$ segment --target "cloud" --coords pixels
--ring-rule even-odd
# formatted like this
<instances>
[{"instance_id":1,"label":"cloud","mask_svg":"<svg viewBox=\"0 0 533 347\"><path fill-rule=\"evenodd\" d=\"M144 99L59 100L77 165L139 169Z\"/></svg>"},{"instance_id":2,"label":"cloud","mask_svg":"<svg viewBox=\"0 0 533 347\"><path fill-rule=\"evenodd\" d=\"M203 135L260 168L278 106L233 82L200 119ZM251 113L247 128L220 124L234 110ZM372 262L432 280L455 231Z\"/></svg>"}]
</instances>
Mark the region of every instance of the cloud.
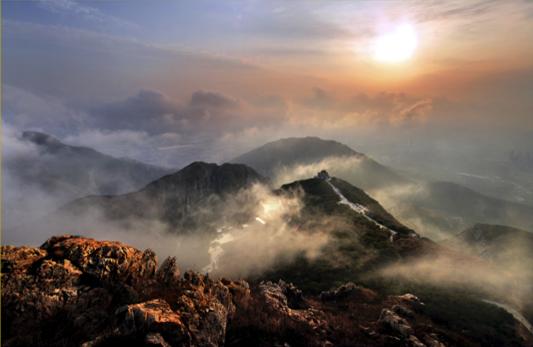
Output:
<instances>
[{"instance_id":1,"label":"cloud","mask_svg":"<svg viewBox=\"0 0 533 347\"><path fill-rule=\"evenodd\" d=\"M72 0L40 0L39 5L43 8L51 12L77 16L81 19L101 25L109 24L127 28L132 28L137 27L135 24L117 17L107 14L96 8L88 6Z\"/></svg>"},{"instance_id":2,"label":"cloud","mask_svg":"<svg viewBox=\"0 0 533 347\"><path fill-rule=\"evenodd\" d=\"M391 278L398 278L411 282L428 284L444 288L467 288L481 293L487 298L495 297L520 309L525 305L531 305L531 297L533 290L531 284L532 274L529 266L525 265L524 260L530 250L525 250L518 245L514 245L511 249L513 256L501 263L497 263L478 258L468 251L468 245L462 245L466 254L461 254L450 251L441 252L420 258L397 263L380 270L376 275Z\"/></svg>"},{"instance_id":3,"label":"cloud","mask_svg":"<svg viewBox=\"0 0 533 347\"><path fill-rule=\"evenodd\" d=\"M169 228L165 221L154 219L141 219L133 217L119 222L107 219L102 211L97 208L88 209L79 214L55 213L44 219L34 220L7 231L4 239L10 244L40 244L45 239L53 235L66 233L82 235L99 239L114 239L129 243L135 246L154 249L159 257L176 256L182 268L200 271L207 271L216 276L230 276L235 278L257 274L269 269L281 260L289 261L298 256L304 256L311 259L321 254L322 249L329 241L328 232L318 224L315 228L304 228L291 223L300 213L302 207L301 196L297 193L287 196L274 193L269 188L259 183L248 188L243 189L230 196L219 197L211 195L197 211L198 223L204 229L188 233ZM221 214L212 211L219 205L209 205L208 201L220 201ZM219 230L212 233L206 232L212 224ZM45 207L47 200L42 200L39 208Z\"/></svg>"},{"instance_id":4,"label":"cloud","mask_svg":"<svg viewBox=\"0 0 533 347\"><path fill-rule=\"evenodd\" d=\"M4 123L2 130L2 203L3 216L2 223L3 237L9 239L18 237L15 235L7 235L6 231L23 221L28 221L37 217L41 217L50 212L60 204L66 202L64 194L59 194L55 195L46 190L38 188L38 182L29 182L20 174L26 170L31 171L35 162L39 160L42 155L37 147L33 143L23 140L19 131L8 123Z\"/></svg>"},{"instance_id":5,"label":"cloud","mask_svg":"<svg viewBox=\"0 0 533 347\"><path fill-rule=\"evenodd\" d=\"M136 95L129 97L124 100L117 101L93 108L91 111L91 118L92 126L101 129L120 130L126 130L141 129L146 132L155 133L162 131L170 126L175 130L179 130L180 107L174 103L167 97L158 91L150 90L141 90Z\"/></svg>"},{"instance_id":6,"label":"cloud","mask_svg":"<svg viewBox=\"0 0 533 347\"><path fill-rule=\"evenodd\" d=\"M316 86L312 92L311 96L302 100L301 105L317 112L313 117L318 123L323 122L325 126L332 126L331 122L334 120L337 126L345 127L348 126L366 126L373 125L398 127L396 126L418 125L428 119L433 109L434 100L430 98L413 95L409 95L404 93L382 92L371 95L364 93L359 93L347 98L342 98L330 92Z\"/></svg>"},{"instance_id":7,"label":"cloud","mask_svg":"<svg viewBox=\"0 0 533 347\"><path fill-rule=\"evenodd\" d=\"M434 20L467 19L478 18L491 13L494 13L494 9L500 3L497 1L489 0L467 3L460 2L435 4L421 8L418 14L419 19L423 21Z\"/></svg>"},{"instance_id":8,"label":"cloud","mask_svg":"<svg viewBox=\"0 0 533 347\"><path fill-rule=\"evenodd\" d=\"M45 94L87 104L104 101L133 93L145 86L158 90L170 91L175 95L185 95L208 85L215 89L228 84L228 80L252 77L262 79L270 75L253 65L236 59L187 48L146 42L133 37L125 37L64 26L46 25L10 20L4 20L3 25L4 64L5 68L4 83L28 90L38 95Z\"/></svg>"},{"instance_id":9,"label":"cloud","mask_svg":"<svg viewBox=\"0 0 533 347\"><path fill-rule=\"evenodd\" d=\"M34 129L39 130L53 127L58 132L64 132L81 125L87 115L83 111L74 109L66 105L64 101L58 98L44 95L38 95L24 89L5 84L3 87L3 121L19 129Z\"/></svg>"},{"instance_id":10,"label":"cloud","mask_svg":"<svg viewBox=\"0 0 533 347\"><path fill-rule=\"evenodd\" d=\"M333 96L323 89L319 88L320 87L315 87L312 92L312 96L308 98L303 101L304 105L312 108L323 109L331 109L336 106L337 101L335 100Z\"/></svg>"},{"instance_id":11,"label":"cloud","mask_svg":"<svg viewBox=\"0 0 533 347\"><path fill-rule=\"evenodd\" d=\"M433 103L431 99L427 98L416 101L413 103L408 103L402 106L398 113L392 115L391 122L397 124L417 124L426 120L427 117L430 113L433 107Z\"/></svg>"},{"instance_id":12,"label":"cloud","mask_svg":"<svg viewBox=\"0 0 533 347\"><path fill-rule=\"evenodd\" d=\"M270 16L255 16L250 18L246 28L257 35L267 37L272 37L284 40L308 40L335 39L351 35L344 28L332 22L320 18L305 8L300 7L296 10L286 11L274 13Z\"/></svg>"},{"instance_id":13,"label":"cloud","mask_svg":"<svg viewBox=\"0 0 533 347\"><path fill-rule=\"evenodd\" d=\"M193 92L191 97L187 103L179 103L158 91L145 89L132 96L125 99L108 103L91 109L91 126L98 129L115 130L131 130L140 129L151 134L158 134L166 132L188 132L193 130L200 132L220 132L220 126L224 125L228 127L235 126L242 117L241 101L218 92L202 90Z\"/></svg>"},{"instance_id":14,"label":"cloud","mask_svg":"<svg viewBox=\"0 0 533 347\"><path fill-rule=\"evenodd\" d=\"M220 93L209 91L200 90L193 93L189 105L190 107L201 108L206 108L227 109L238 108L239 104L238 100L230 98Z\"/></svg>"}]
</instances>

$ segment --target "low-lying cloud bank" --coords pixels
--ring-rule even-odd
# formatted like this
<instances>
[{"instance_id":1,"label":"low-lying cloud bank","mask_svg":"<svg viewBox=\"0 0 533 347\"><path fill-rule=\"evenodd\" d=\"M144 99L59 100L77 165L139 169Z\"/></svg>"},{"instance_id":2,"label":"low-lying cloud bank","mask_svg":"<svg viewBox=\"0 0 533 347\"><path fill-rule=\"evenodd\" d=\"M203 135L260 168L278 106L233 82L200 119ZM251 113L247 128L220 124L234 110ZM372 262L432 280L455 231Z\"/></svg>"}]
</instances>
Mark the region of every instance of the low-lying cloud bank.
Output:
<instances>
[{"instance_id":1,"label":"low-lying cloud bank","mask_svg":"<svg viewBox=\"0 0 533 347\"><path fill-rule=\"evenodd\" d=\"M8 243L34 243L41 242L50 236L65 233L78 234L99 239L110 239L122 241L143 249L152 248L161 259L168 256L175 256L183 268L209 272L216 276L243 277L263 272L282 260L289 261L297 256L304 256L310 259L316 258L329 240L326 229L303 230L292 223L293 219L299 216L302 205L298 194L289 196L276 194L264 185L256 184L224 199L221 217L217 224L216 234L200 229L187 232L177 230L169 232L169 225L160 220L144 220L136 218L118 221L113 221L106 218L101 210L93 207L82 214L71 215L64 213L55 213L35 223L28 223L8 232Z\"/></svg>"},{"instance_id":2,"label":"low-lying cloud bank","mask_svg":"<svg viewBox=\"0 0 533 347\"><path fill-rule=\"evenodd\" d=\"M445 288L469 289L484 294L487 299L494 299L511 304L518 309L533 309L533 285L533 273L531 269L531 264L526 264L525 259L532 259L527 256L523 257L528 250L523 249L517 245L506 250L517 255L500 263L493 262L478 258L471 253L472 255L447 254L435 255L391 265L382 270L377 276L400 279L406 281L425 284ZM466 244L463 249L468 250Z\"/></svg>"}]
</instances>

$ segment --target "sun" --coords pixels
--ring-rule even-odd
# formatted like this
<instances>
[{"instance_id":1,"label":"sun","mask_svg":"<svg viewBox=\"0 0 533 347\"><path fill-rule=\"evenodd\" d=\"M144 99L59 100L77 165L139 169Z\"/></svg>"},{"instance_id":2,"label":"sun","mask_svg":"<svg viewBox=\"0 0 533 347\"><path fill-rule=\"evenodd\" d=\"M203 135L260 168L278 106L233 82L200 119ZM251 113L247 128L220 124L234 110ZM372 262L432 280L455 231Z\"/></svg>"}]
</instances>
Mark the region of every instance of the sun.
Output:
<instances>
[{"instance_id":1,"label":"sun","mask_svg":"<svg viewBox=\"0 0 533 347\"><path fill-rule=\"evenodd\" d=\"M375 38L373 49L373 56L376 61L386 63L398 63L407 61L413 56L418 44L418 39L415 31L412 25L408 24L402 24L394 27L389 31L383 33Z\"/></svg>"}]
</instances>

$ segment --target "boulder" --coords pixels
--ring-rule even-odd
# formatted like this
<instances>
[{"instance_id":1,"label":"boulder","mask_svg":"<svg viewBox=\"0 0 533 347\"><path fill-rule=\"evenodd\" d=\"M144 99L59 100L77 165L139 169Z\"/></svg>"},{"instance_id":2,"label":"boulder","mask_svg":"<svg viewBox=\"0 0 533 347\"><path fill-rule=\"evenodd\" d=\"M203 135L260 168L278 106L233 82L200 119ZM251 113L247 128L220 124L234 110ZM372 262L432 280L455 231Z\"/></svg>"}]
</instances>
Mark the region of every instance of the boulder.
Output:
<instances>
[{"instance_id":1,"label":"boulder","mask_svg":"<svg viewBox=\"0 0 533 347\"><path fill-rule=\"evenodd\" d=\"M155 299L150 301L121 307L116 310L116 314L118 322L118 328L121 335L145 336L144 340L148 339L154 341L158 338L162 339L161 344L168 343L172 345L190 345L190 336L187 328L179 314L175 313L167 302L161 299Z\"/></svg>"},{"instance_id":2,"label":"boulder","mask_svg":"<svg viewBox=\"0 0 533 347\"><path fill-rule=\"evenodd\" d=\"M382 309L378 322L383 328L391 330L394 333L406 338L413 333L413 329L405 319L401 317L390 309Z\"/></svg>"},{"instance_id":3,"label":"boulder","mask_svg":"<svg viewBox=\"0 0 533 347\"><path fill-rule=\"evenodd\" d=\"M351 282L348 282L334 289L328 291L324 291L320 293L320 299L325 302L332 301L339 301L351 299L355 299L367 301L372 301L376 300L378 295L370 289L359 286Z\"/></svg>"},{"instance_id":4,"label":"boulder","mask_svg":"<svg viewBox=\"0 0 533 347\"><path fill-rule=\"evenodd\" d=\"M157 261L155 255L150 249L143 252L134 248L115 241L97 241L92 239L76 236L64 235L57 237L52 237L41 246L54 259L67 259L82 271L88 277L93 280L108 286L113 286L117 283L130 285L141 289L146 285L145 281L149 278L154 275L157 267Z\"/></svg>"}]
</instances>

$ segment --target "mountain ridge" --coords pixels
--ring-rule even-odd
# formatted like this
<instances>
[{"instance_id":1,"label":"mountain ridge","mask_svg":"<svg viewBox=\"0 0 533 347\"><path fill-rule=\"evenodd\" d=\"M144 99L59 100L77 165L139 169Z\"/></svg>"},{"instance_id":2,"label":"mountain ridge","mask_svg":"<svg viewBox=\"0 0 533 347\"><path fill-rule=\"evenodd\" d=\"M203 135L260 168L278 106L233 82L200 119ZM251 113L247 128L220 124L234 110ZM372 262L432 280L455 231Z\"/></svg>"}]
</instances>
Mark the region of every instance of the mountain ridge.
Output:
<instances>
[{"instance_id":1,"label":"mountain ridge","mask_svg":"<svg viewBox=\"0 0 533 347\"><path fill-rule=\"evenodd\" d=\"M269 142L232 160L234 162L242 162L271 177L278 175L283 178L290 177L313 170L326 169L335 176L343 179L377 197L394 214L405 223L425 234L441 238L445 235L451 235L473 223L486 223L510 225L527 229L533 227L533 207L492 197L456 183L445 181L430 181L416 180L406 177L339 142L315 137L295 137Z\"/></svg>"},{"instance_id":2,"label":"mountain ridge","mask_svg":"<svg viewBox=\"0 0 533 347\"><path fill-rule=\"evenodd\" d=\"M224 196L234 193L255 183L265 182L265 179L250 168L241 164L225 164L219 165L212 163L194 162L182 169L154 180L139 190L121 195L89 196L75 200L63 206L59 211L71 214L81 214L88 209L96 208L103 212L106 217L112 220L125 220L133 218L158 220L169 224L172 228L179 226L188 229L199 225L201 218L211 219L216 216L206 216L205 212L195 217L191 217L197 207L205 203L214 215L218 215L217 209L222 208Z\"/></svg>"}]
</instances>

